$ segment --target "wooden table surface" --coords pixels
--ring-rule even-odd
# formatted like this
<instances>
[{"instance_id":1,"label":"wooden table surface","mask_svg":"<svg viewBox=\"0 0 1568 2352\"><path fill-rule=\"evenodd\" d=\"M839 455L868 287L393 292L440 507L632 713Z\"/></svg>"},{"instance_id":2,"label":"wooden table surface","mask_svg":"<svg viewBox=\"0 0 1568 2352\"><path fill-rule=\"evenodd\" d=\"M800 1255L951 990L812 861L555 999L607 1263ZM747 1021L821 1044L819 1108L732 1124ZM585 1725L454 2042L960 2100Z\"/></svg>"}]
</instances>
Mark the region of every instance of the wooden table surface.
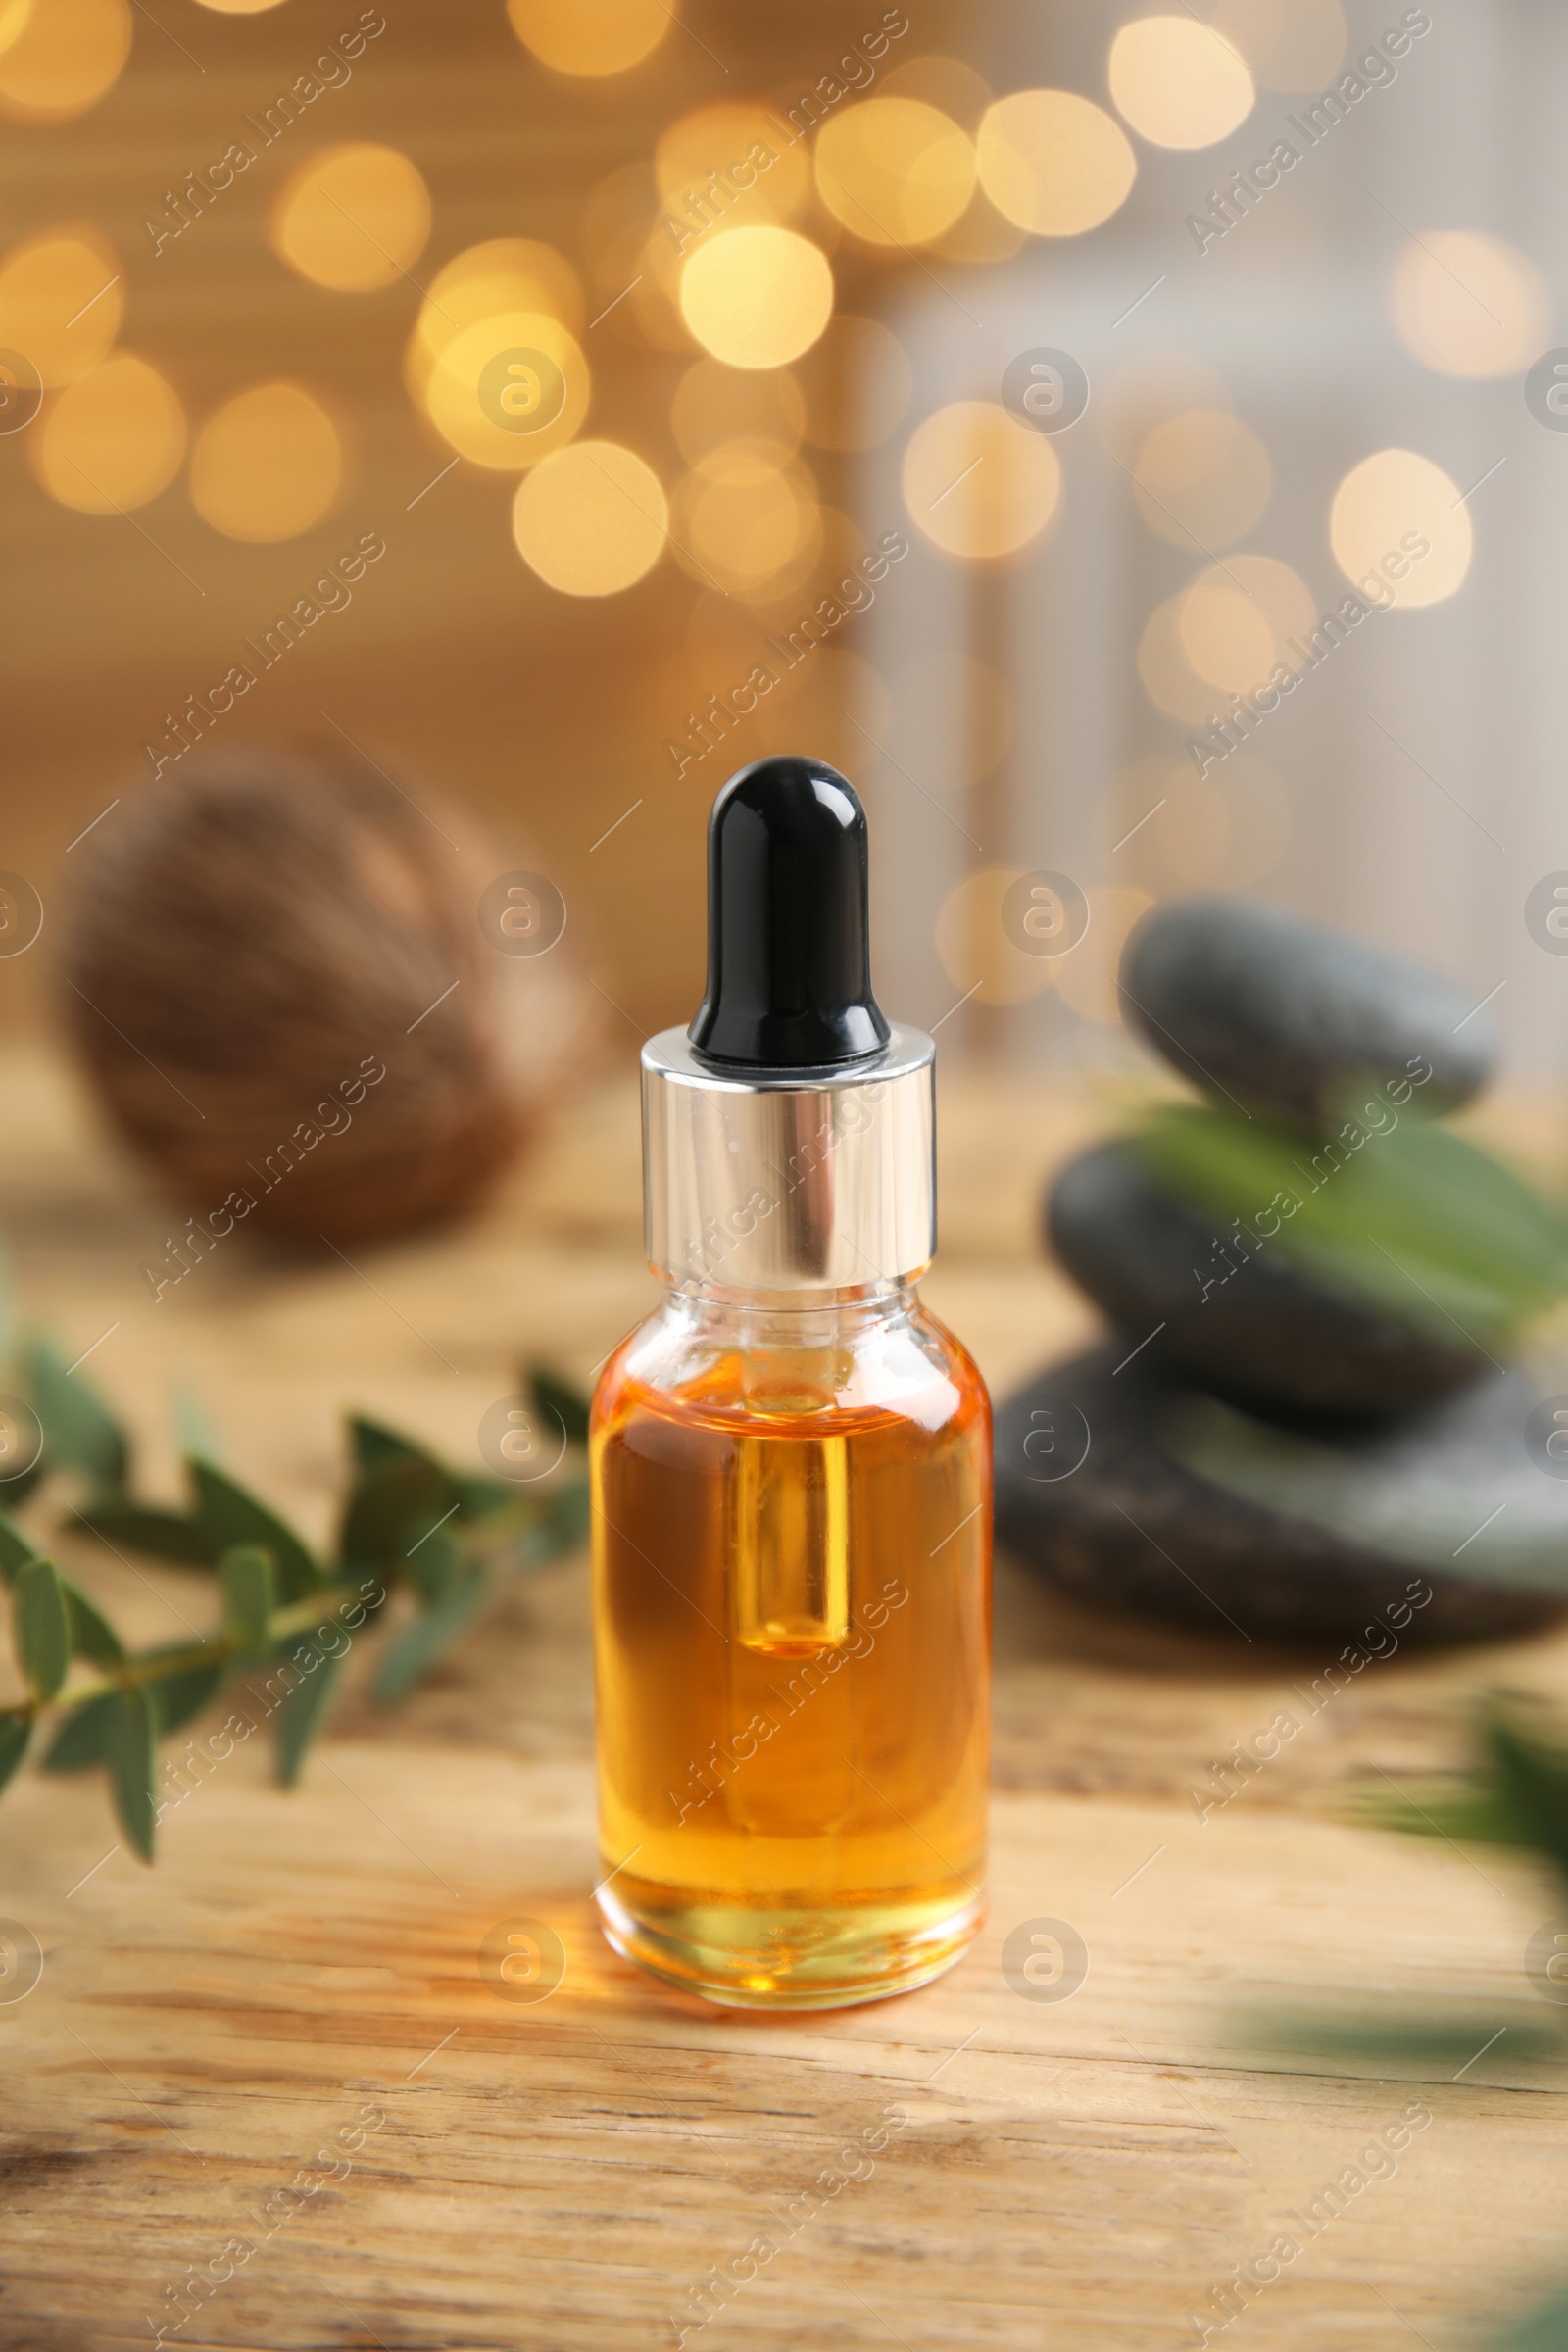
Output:
<instances>
[{"instance_id":1,"label":"wooden table surface","mask_svg":"<svg viewBox=\"0 0 1568 2352\"><path fill-rule=\"evenodd\" d=\"M723 2011L662 1991L612 1955L596 1928L586 1569L578 1556L527 1582L407 1706L380 1714L355 1686L291 1796L242 1748L166 1822L155 1870L118 1849L101 1784L24 1775L0 1803L0 1912L36 1934L46 1958L36 1990L0 2010L6 2091L0 2118L0 2346L51 2352L144 2342L252 2347L517 2347L754 2346L1151 2348L1200 2343L1216 2288L1293 2229L1302 2249L1224 2331L1256 2346L1455 2346L1559 2271L1568 2252L1561 2067L1512 2061L1507 2034L1464 2071L1411 2065L1401 2081L1248 2045L1245 2015L1347 1988L1409 2006L1439 1997L1502 2026L1541 2017L1522 1956L1552 1896L1522 1862L1381 1837L1336 1818L1347 1787L1375 1765L1398 1781L1457 1754L1464 1695L1501 1681L1564 1694L1568 1638L1376 1666L1314 1718L1234 1803L1201 1819L1190 1792L1328 1659L1180 1636L1067 1608L1004 1560L998 1581L996 1848L989 1922L967 1959L937 1984L885 2005L792 2019ZM481 1220L458 1232L341 1261L221 1252L155 1308L137 1270L173 1227L151 1186L104 1141L57 1065L15 1055L5 1067L0 1206L24 1320L92 1354L95 1379L138 1432L151 1483L173 1489L172 1409L195 1402L237 1474L325 1530L346 1406L363 1406L475 1461L475 1424L528 1353L583 1379L652 1299L639 1256L635 1093L617 1078L576 1105ZM1032 1238L1041 1172L1103 1114L1041 1081L945 1082L944 1251L927 1296L973 1347L997 1394L1092 1327ZM61 1554L140 1640L170 1639L212 1612L206 1581L67 1543ZM569 1956L560 1989L535 2007L497 1998L476 1966L485 1932L519 1916L553 1925ZM998 1965L1007 1932L1039 1917L1069 1921L1089 1947L1088 1982L1059 2004L1020 1998ZM1314 2234L1293 2221L1416 2100L1432 2120ZM691 2290L769 2232L778 2249L699 2328ZM235 2241L254 2247L197 2312L169 2293ZM841 2152L897 2108L902 2119L874 2158ZM304 2166L322 2183L302 2201L275 2197ZM327 2181L316 2154L328 2140L354 2152Z\"/></svg>"}]
</instances>

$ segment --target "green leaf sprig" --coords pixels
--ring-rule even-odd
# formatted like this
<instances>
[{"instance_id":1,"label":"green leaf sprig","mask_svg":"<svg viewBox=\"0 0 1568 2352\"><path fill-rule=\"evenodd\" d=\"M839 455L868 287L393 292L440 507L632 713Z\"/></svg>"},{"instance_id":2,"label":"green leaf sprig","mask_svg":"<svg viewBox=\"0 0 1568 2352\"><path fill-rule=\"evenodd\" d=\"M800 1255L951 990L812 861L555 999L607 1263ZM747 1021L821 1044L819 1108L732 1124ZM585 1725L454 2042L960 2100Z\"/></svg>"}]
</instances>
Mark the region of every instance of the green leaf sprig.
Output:
<instances>
[{"instance_id":1,"label":"green leaf sprig","mask_svg":"<svg viewBox=\"0 0 1568 2352\"><path fill-rule=\"evenodd\" d=\"M512 1573L535 1570L579 1544L588 1531L587 1489L579 1452L587 1438L587 1404L567 1384L540 1368L527 1376L534 1409L564 1426L572 1459L564 1473L535 1490L453 1469L415 1441L361 1417L349 1421L353 1471L330 1558L320 1558L277 1513L205 1457L186 1458L190 1499L184 1511L147 1504L133 1492L131 1444L101 1400L41 1342L30 1349L26 1374L44 1444L37 1462L5 1484L11 1501L57 1473L73 1476L80 1490L70 1518L116 1548L214 1571L221 1616L213 1634L132 1654L95 1604L9 1519L0 1514L0 1578L10 1591L13 1647L27 1696L0 1712L0 1788L14 1776L46 1723L53 1733L40 1760L46 1773L105 1769L120 1823L134 1851L151 1860L159 1816L157 1742L192 1720L227 1687L260 1702L272 1725L277 1780L291 1787L332 1706L353 1635L378 1625L395 1591L411 1595L415 1613L381 1640L370 1688L382 1705L400 1701L460 1639Z\"/></svg>"},{"instance_id":2,"label":"green leaf sprig","mask_svg":"<svg viewBox=\"0 0 1568 2352\"><path fill-rule=\"evenodd\" d=\"M1359 1792L1355 1816L1370 1826L1460 1843L1490 1843L1535 1851L1555 1875L1568 1896L1568 1748L1546 1738L1516 1709L1493 1701L1482 1713L1477 1724L1475 1760L1466 1771L1423 1787L1417 1795L1390 1791L1374 1784Z\"/></svg>"},{"instance_id":3,"label":"green leaf sprig","mask_svg":"<svg viewBox=\"0 0 1568 2352\"><path fill-rule=\"evenodd\" d=\"M1348 1816L1361 1827L1443 1840L1454 1848L1486 1843L1535 1855L1568 1896L1568 1744L1544 1722L1538 1705L1494 1695L1476 1718L1472 1761L1461 1771L1396 1785L1387 1776L1357 1785L1349 1798ZM1441 2064L1471 2057L1495 2032L1499 2012L1505 2019L1509 2062L1562 2064L1568 2048L1563 2010L1512 1995L1486 2008L1357 1994L1343 1986L1314 2009L1254 2012L1240 2022L1247 2045L1390 2068Z\"/></svg>"},{"instance_id":4,"label":"green leaf sprig","mask_svg":"<svg viewBox=\"0 0 1568 2352\"><path fill-rule=\"evenodd\" d=\"M1536 1854L1568 1895L1568 1743L1516 1707L1493 1699L1482 1712L1476 1727L1474 1759L1466 1770L1409 1792L1372 1785L1360 1791L1356 1812L1364 1823L1404 1834L1443 1839L1458 1845L1474 1843L1511 1847ZM1568 2291L1558 2289L1495 2337L1500 2352L1559 2352L1568 2342ZM1534 2035L1512 2029L1514 2058L1545 2055L1561 2063L1564 2043L1542 2020Z\"/></svg>"},{"instance_id":5,"label":"green leaf sprig","mask_svg":"<svg viewBox=\"0 0 1568 2352\"><path fill-rule=\"evenodd\" d=\"M1326 1141L1210 1105L1172 1104L1152 1113L1133 1140L1142 1159L1171 1188L1232 1228L1237 1254L1278 1252L1327 1284L1451 1341L1455 1324L1479 1342L1505 1342L1522 1323L1552 1306L1568 1286L1568 1220L1492 1156L1423 1116L1379 1129L1349 1118Z\"/></svg>"}]
</instances>

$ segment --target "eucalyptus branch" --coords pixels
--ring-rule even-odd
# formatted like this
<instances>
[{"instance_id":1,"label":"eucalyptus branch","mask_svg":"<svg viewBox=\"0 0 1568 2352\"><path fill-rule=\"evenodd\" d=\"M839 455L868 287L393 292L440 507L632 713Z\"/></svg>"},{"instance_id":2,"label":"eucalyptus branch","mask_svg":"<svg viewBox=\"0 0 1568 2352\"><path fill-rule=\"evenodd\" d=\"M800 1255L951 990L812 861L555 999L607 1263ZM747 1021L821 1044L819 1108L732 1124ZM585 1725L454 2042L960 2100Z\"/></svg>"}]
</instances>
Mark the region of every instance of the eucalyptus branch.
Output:
<instances>
[{"instance_id":1,"label":"eucalyptus branch","mask_svg":"<svg viewBox=\"0 0 1568 2352\"><path fill-rule=\"evenodd\" d=\"M260 1665L266 1661L254 1645L235 1636L221 1634L181 1646L126 1658L122 1664L94 1678L68 1684L48 1700L22 1702L0 1710L2 1717L25 1716L30 1722L84 1706L105 1697L216 1666ZM270 1613L262 1648L274 1651L294 1637L330 1622L342 1622L343 1615L356 1604L368 1612L386 1598L384 1591L372 1604L366 1601L362 1581L324 1586L318 1594Z\"/></svg>"},{"instance_id":2,"label":"eucalyptus branch","mask_svg":"<svg viewBox=\"0 0 1568 2352\"><path fill-rule=\"evenodd\" d=\"M452 1469L416 1443L362 1418L349 1423L354 1474L344 1498L333 1558L325 1562L281 1516L205 1457L188 1458L189 1504L182 1509L145 1503L134 1492L130 1441L95 1395L41 1342L27 1359L28 1396L41 1438L34 1462L5 1482L12 1500L64 1475L76 1489L71 1521L115 1545L216 1575L222 1617L213 1635L132 1655L96 1603L0 1515L0 1577L11 1589L13 1644L27 1695L0 1711L0 1788L20 1767L41 1722L56 1726L41 1766L52 1774L105 1767L122 1826L132 1847L150 1860L161 1807L154 1793L157 1741L205 1710L227 1680L265 1675L279 1782L291 1786L331 1708L349 1643L327 1646L318 1638L374 1624L399 1587L414 1605L379 1642L371 1692L384 1705L400 1700L462 1638L510 1573L528 1573L579 1545L587 1532L586 1401L547 1372L529 1374L529 1408L562 1432L568 1466L534 1489Z\"/></svg>"}]
</instances>

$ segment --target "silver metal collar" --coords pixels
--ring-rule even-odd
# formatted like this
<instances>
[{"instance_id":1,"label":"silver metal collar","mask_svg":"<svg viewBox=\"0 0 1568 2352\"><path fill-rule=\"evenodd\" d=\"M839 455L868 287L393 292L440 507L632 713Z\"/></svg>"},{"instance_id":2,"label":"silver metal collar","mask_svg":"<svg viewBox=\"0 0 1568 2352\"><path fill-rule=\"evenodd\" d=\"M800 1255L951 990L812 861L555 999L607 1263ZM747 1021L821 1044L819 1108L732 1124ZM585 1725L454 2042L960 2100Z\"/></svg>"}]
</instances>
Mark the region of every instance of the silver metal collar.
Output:
<instances>
[{"instance_id":1,"label":"silver metal collar","mask_svg":"<svg viewBox=\"0 0 1568 2352\"><path fill-rule=\"evenodd\" d=\"M678 1285L777 1293L836 1289L915 1276L930 1264L935 1249L934 1044L919 1031L894 1025L887 1047L864 1060L818 1071L756 1072L705 1062L693 1053L684 1030L672 1027L649 1040L642 1050L645 1242L652 1270Z\"/></svg>"}]
</instances>

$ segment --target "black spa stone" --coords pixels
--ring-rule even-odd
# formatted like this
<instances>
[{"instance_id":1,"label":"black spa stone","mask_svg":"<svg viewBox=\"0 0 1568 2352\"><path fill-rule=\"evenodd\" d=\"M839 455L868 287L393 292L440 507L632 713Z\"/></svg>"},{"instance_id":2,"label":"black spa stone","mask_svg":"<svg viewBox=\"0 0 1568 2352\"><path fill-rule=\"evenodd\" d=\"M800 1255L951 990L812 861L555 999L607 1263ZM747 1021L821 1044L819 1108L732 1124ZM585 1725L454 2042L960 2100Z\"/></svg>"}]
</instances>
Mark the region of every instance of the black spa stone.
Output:
<instances>
[{"instance_id":1,"label":"black spa stone","mask_svg":"<svg viewBox=\"0 0 1568 2352\"><path fill-rule=\"evenodd\" d=\"M1119 1349L1102 1347L1043 1374L1004 1404L997 1423L997 1534L1019 1559L1072 1596L1238 1638L1355 1643L1363 1656L1412 1644L1516 1636L1568 1612L1568 1480L1545 1474L1526 1446L1526 1427L1541 1398L1536 1385L1516 1366L1383 1430L1325 1436L1287 1432L1144 1368L1141 1360L1117 1372Z\"/></svg>"},{"instance_id":2,"label":"black spa stone","mask_svg":"<svg viewBox=\"0 0 1568 2352\"><path fill-rule=\"evenodd\" d=\"M1220 1221L1167 1190L1126 1143L1097 1147L1064 1169L1048 1201L1047 1238L1061 1265L1126 1335L1120 1354L1143 1345L1138 1361L1185 1374L1236 1400L1287 1413L1357 1420L1386 1418L1452 1391L1488 1369L1489 1357L1454 1328L1444 1337L1322 1285L1291 1262L1277 1239L1244 1251Z\"/></svg>"},{"instance_id":3,"label":"black spa stone","mask_svg":"<svg viewBox=\"0 0 1568 2352\"><path fill-rule=\"evenodd\" d=\"M1218 1101L1257 1109L1318 1132L1335 1123L1346 1089L1416 1084L1408 1099L1433 1113L1467 1101L1492 1077L1498 1052L1494 1029L1470 993L1449 980L1286 911L1228 897L1202 896L1156 907L1131 932L1120 962L1120 995L1126 1021L1177 1069Z\"/></svg>"}]
</instances>

